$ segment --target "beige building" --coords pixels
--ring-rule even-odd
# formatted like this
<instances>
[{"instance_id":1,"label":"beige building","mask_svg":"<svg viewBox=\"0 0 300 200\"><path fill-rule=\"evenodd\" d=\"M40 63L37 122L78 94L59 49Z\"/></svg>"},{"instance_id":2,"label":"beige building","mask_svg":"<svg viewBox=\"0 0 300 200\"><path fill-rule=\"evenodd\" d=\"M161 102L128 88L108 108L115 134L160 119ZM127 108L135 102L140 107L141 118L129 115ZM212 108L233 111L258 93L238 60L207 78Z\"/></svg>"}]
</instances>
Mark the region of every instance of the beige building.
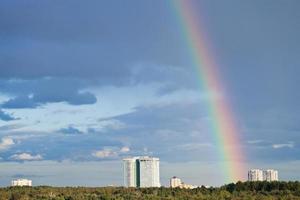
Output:
<instances>
[{"instance_id":1,"label":"beige building","mask_svg":"<svg viewBox=\"0 0 300 200\"><path fill-rule=\"evenodd\" d=\"M182 184L181 179L175 176L171 178L170 181L170 187L173 188L180 187Z\"/></svg>"},{"instance_id":2,"label":"beige building","mask_svg":"<svg viewBox=\"0 0 300 200\"><path fill-rule=\"evenodd\" d=\"M193 189L199 187L197 186L188 184L182 183L180 187L180 188L189 189Z\"/></svg>"},{"instance_id":3,"label":"beige building","mask_svg":"<svg viewBox=\"0 0 300 200\"><path fill-rule=\"evenodd\" d=\"M15 179L17 180L12 180L11 185L12 186L32 186L32 180L24 179Z\"/></svg>"},{"instance_id":4,"label":"beige building","mask_svg":"<svg viewBox=\"0 0 300 200\"><path fill-rule=\"evenodd\" d=\"M170 181L170 186L171 188L175 188L179 187L177 188L192 189L197 188L198 186L187 184L185 184L185 183L181 181L181 179L175 176L171 178Z\"/></svg>"}]
</instances>

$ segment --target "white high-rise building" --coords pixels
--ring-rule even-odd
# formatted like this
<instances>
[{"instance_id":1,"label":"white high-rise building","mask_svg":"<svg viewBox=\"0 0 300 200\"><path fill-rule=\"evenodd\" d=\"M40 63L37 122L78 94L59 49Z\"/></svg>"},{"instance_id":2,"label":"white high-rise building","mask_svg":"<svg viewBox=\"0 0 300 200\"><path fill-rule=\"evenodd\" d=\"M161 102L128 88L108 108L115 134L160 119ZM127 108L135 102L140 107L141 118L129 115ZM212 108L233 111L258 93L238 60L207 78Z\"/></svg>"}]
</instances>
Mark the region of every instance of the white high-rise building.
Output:
<instances>
[{"instance_id":1,"label":"white high-rise building","mask_svg":"<svg viewBox=\"0 0 300 200\"><path fill-rule=\"evenodd\" d=\"M277 170L269 169L267 171L266 169L263 173L263 179L266 181L278 181L278 172Z\"/></svg>"},{"instance_id":2,"label":"white high-rise building","mask_svg":"<svg viewBox=\"0 0 300 200\"><path fill-rule=\"evenodd\" d=\"M175 176L171 178L170 181L170 187L173 188L179 187L183 184L182 183L181 179Z\"/></svg>"},{"instance_id":3,"label":"white high-rise building","mask_svg":"<svg viewBox=\"0 0 300 200\"><path fill-rule=\"evenodd\" d=\"M127 158L123 159L124 169L124 185L127 187L160 187L159 165L159 158L156 158L147 156L143 156L141 157L137 157Z\"/></svg>"},{"instance_id":4,"label":"white high-rise building","mask_svg":"<svg viewBox=\"0 0 300 200\"><path fill-rule=\"evenodd\" d=\"M12 186L32 186L32 180L24 179L18 179L16 180L12 180L11 185Z\"/></svg>"},{"instance_id":5,"label":"white high-rise building","mask_svg":"<svg viewBox=\"0 0 300 200\"><path fill-rule=\"evenodd\" d=\"M136 158L125 158L124 160L123 158L124 170L124 186L129 187L136 187Z\"/></svg>"},{"instance_id":6,"label":"white high-rise building","mask_svg":"<svg viewBox=\"0 0 300 200\"><path fill-rule=\"evenodd\" d=\"M259 169L252 169L248 171L248 181L263 181L263 171Z\"/></svg>"},{"instance_id":7,"label":"white high-rise building","mask_svg":"<svg viewBox=\"0 0 300 200\"><path fill-rule=\"evenodd\" d=\"M137 160L139 167L139 169L140 187L160 187L159 172L159 160L158 158L150 157L141 157Z\"/></svg>"}]
</instances>

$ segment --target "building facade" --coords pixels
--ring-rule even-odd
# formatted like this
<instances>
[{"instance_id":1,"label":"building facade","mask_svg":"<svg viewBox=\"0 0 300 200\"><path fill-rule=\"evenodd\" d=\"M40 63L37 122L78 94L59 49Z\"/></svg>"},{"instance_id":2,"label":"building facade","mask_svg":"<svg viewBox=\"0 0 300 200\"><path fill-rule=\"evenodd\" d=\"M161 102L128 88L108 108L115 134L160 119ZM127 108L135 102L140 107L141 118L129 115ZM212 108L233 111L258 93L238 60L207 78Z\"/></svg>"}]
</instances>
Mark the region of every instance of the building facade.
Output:
<instances>
[{"instance_id":1,"label":"building facade","mask_svg":"<svg viewBox=\"0 0 300 200\"><path fill-rule=\"evenodd\" d=\"M248 181L278 181L278 171L276 170L271 169L265 170L264 171L259 169L252 169L248 171Z\"/></svg>"},{"instance_id":2,"label":"building facade","mask_svg":"<svg viewBox=\"0 0 300 200\"><path fill-rule=\"evenodd\" d=\"M170 181L170 187L173 188L180 187L182 184L181 179L175 176L171 178Z\"/></svg>"},{"instance_id":3,"label":"building facade","mask_svg":"<svg viewBox=\"0 0 300 200\"><path fill-rule=\"evenodd\" d=\"M263 171L259 169L252 169L248 171L248 181L263 181Z\"/></svg>"},{"instance_id":4,"label":"building facade","mask_svg":"<svg viewBox=\"0 0 300 200\"><path fill-rule=\"evenodd\" d=\"M278 181L278 172L277 170L269 169L267 171L266 169L263 173L263 176L265 181Z\"/></svg>"},{"instance_id":5,"label":"building facade","mask_svg":"<svg viewBox=\"0 0 300 200\"><path fill-rule=\"evenodd\" d=\"M157 158L146 156L140 156L142 157L137 157L127 158L123 159L124 173L124 186L127 187L160 187L159 163L159 158Z\"/></svg>"},{"instance_id":6,"label":"building facade","mask_svg":"<svg viewBox=\"0 0 300 200\"><path fill-rule=\"evenodd\" d=\"M182 183L180 187L180 188L189 189L193 189L198 187L199 186L188 184Z\"/></svg>"},{"instance_id":7,"label":"building facade","mask_svg":"<svg viewBox=\"0 0 300 200\"><path fill-rule=\"evenodd\" d=\"M170 186L171 188L175 188L179 187L177 188L192 189L199 187L194 185L188 184L187 184L181 181L181 179L175 176L171 178L170 181Z\"/></svg>"},{"instance_id":8,"label":"building facade","mask_svg":"<svg viewBox=\"0 0 300 200\"><path fill-rule=\"evenodd\" d=\"M18 179L16 180L12 180L11 185L12 186L32 186L32 180L24 179Z\"/></svg>"},{"instance_id":9,"label":"building facade","mask_svg":"<svg viewBox=\"0 0 300 200\"><path fill-rule=\"evenodd\" d=\"M123 158L124 172L124 186L129 187L136 187L136 158L125 158L124 160Z\"/></svg>"}]
</instances>

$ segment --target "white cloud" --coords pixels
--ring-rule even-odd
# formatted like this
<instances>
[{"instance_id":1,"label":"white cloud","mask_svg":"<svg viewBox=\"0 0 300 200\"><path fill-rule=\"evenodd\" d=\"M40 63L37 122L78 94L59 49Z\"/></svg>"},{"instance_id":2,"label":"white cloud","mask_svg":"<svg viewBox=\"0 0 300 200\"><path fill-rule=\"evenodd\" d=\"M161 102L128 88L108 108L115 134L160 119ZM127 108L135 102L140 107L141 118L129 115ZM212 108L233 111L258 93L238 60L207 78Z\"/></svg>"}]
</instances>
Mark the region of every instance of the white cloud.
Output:
<instances>
[{"instance_id":1,"label":"white cloud","mask_svg":"<svg viewBox=\"0 0 300 200\"><path fill-rule=\"evenodd\" d=\"M126 146L125 146L121 148L120 151L122 153L126 153L130 151L130 148Z\"/></svg>"},{"instance_id":2,"label":"white cloud","mask_svg":"<svg viewBox=\"0 0 300 200\"><path fill-rule=\"evenodd\" d=\"M97 158L109 158L116 157L118 156L118 152L116 152L111 149L103 149L105 150L101 150L93 152L92 155Z\"/></svg>"},{"instance_id":3,"label":"white cloud","mask_svg":"<svg viewBox=\"0 0 300 200\"><path fill-rule=\"evenodd\" d=\"M293 142L289 142L289 143L275 144L274 144L271 146L275 149L284 148L293 148L294 147L294 143Z\"/></svg>"},{"instance_id":4,"label":"white cloud","mask_svg":"<svg viewBox=\"0 0 300 200\"><path fill-rule=\"evenodd\" d=\"M117 150L113 148L108 148L101 150L95 151L92 153L92 157L93 156L97 158L113 158L117 157L121 154L128 153L130 150L130 148L126 146L122 147L122 148Z\"/></svg>"},{"instance_id":5,"label":"white cloud","mask_svg":"<svg viewBox=\"0 0 300 200\"><path fill-rule=\"evenodd\" d=\"M0 144L0 151L4 151L10 148L11 146L15 144L14 140L12 138L6 137L4 138L2 138Z\"/></svg>"},{"instance_id":6,"label":"white cloud","mask_svg":"<svg viewBox=\"0 0 300 200\"><path fill-rule=\"evenodd\" d=\"M10 157L10 158L14 160L25 161L41 160L44 158L39 154L35 155L32 155L28 153L22 153L20 154L15 154Z\"/></svg>"}]
</instances>

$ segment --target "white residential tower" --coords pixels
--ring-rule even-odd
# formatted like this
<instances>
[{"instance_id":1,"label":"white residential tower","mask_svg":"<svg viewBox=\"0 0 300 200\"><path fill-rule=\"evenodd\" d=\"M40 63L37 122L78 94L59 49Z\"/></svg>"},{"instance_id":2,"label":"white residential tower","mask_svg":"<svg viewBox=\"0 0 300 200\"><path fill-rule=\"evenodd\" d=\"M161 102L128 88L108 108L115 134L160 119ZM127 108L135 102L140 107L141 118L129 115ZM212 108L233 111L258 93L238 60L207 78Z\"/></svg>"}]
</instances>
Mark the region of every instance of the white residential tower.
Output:
<instances>
[{"instance_id":1,"label":"white residential tower","mask_svg":"<svg viewBox=\"0 0 300 200\"><path fill-rule=\"evenodd\" d=\"M125 158L124 160L123 158L124 172L124 186L129 187L136 187L136 158Z\"/></svg>"},{"instance_id":2,"label":"white residential tower","mask_svg":"<svg viewBox=\"0 0 300 200\"><path fill-rule=\"evenodd\" d=\"M248 171L248 181L278 181L278 171L276 170L271 169L265 170L264 171L259 169L252 169Z\"/></svg>"},{"instance_id":3,"label":"white residential tower","mask_svg":"<svg viewBox=\"0 0 300 200\"><path fill-rule=\"evenodd\" d=\"M263 176L265 181L278 181L278 172L277 170L269 169L267 171L266 169L263 173Z\"/></svg>"},{"instance_id":4,"label":"white residential tower","mask_svg":"<svg viewBox=\"0 0 300 200\"><path fill-rule=\"evenodd\" d=\"M157 158L146 156L140 156L142 157L137 157L127 158L123 159L124 169L124 185L127 187L160 187L159 163L159 158Z\"/></svg>"},{"instance_id":5,"label":"white residential tower","mask_svg":"<svg viewBox=\"0 0 300 200\"><path fill-rule=\"evenodd\" d=\"M263 171L259 169L252 169L248 171L248 181L263 181Z\"/></svg>"}]
</instances>

